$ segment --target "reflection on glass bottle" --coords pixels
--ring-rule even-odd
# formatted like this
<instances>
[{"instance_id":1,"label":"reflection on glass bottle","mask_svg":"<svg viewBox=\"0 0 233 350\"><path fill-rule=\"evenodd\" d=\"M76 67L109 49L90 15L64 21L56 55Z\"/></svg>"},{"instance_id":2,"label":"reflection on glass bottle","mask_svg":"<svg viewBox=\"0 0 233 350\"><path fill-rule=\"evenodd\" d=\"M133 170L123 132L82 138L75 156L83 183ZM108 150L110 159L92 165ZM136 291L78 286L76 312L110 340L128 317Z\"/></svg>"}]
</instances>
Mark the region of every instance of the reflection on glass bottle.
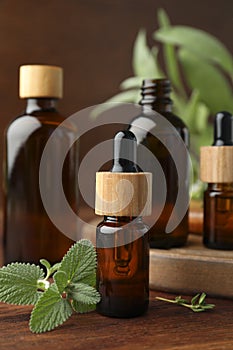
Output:
<instances>
[{"instance_id":1,"label":"reflection on glass bottle","mask_svg":"<svg viewBox=\"0 0 233 350\"><path fill-rule=\"evenodd\" d=\"M24 113L11 122L5 133L4 180L4 263L6 264L14 261L38 263L40 258L47 258L52 264L60 260L73 242L57 229L50 219L42 203L39 186L39 170L41 157L45 146L53 131L64 121L64 117L57 111L57 100L62 97L62 69L58 67L38 65L21 66L20 73L20 97L26 99L26 108ZM75 127L68 124L59 131L59 136L53 144L53 152L54 156L47 165L45 182L58 207L60 202L60 194L56 192L54 183L58 181L54 170L61 151L64 145L72 145L76 132ZM77 203L77 180L76 176L77 160L77 143L68 153L63 166L63 187L68 201L74 211L76 211Z\"/></svg>"},{"instance_id":2,"label":"reflection on glass bottle","mask_svg":"<svg viewBox=\"0 0 233 350\"><path fill-rule=\"evenodd\" d=\"M97 215L104 215L104 219L97 227L96 235L97 257L97 288L101 295L101 300L97 307L97 311L104 315L114 317L132 317L140 315L147 311L149 299L149 251L148 226L143 223L141 215L150 215L151 211L151 198L152 192L151 188L152 180L151 174L138 172L136 161L136 152L137 146L136 139L133 133L129 131L121 131L114 137L114 164L111 172L100 172L96 174L96 200L95 211Z\"/></svg>"},{"instance_id":3,"label":"reflection on glass bottle","mask_svg":"<svg viewBox=\"0 0 233 350\"><path fill-rule=\"evenodd\" d=\"M181 246L186 243L188 235L188 210L176 227L168 235L166 232L166 227L176 203L178 191L182 190L185 204L188 200L189 196L189 172L188 159L184 152L179 152L179 145L177 145L177 138L176 133L178 133L188 149L189 143L189 132L183 121L178 117L172 113L172 101L170 97L171 88L169 79L145 79L142 85L142 98L140 102L142 109L142 114L134 118L130 124L129 129L135 134L138 144L138 156L139 164L144 164L143 171L153 172L152 167L155 165L152 159L145 160L145 152L141 145L145 146L155 157L158 160L164 174L166 185L166 193L165 206L162 205L162 201L157 194L158 184L155 173L153 177L153 196L152 211L153 217L157 217L157 213L161 212L157 220L150 230L150 246L154 248L168 248ZM173 158L168 149L167 146L175 150L179 155L179 160L182 164L183 174L179 174L182 185L179 187L178 175L176 165ZM166 129L159 125L155 112L161 114L174 128ZM154 136L152 132L159 136L159 138ZM174 214L179 218L179 213Z\"/></svg>"},{"instance_id":4,"label":"reflection on glass bottle","mask_svg":"<svg viewBox=\"0 0 233 350\"><path fill-rule=\"evenodd\" d=\"M148 227L143 223L141 218L119 217L105 217L103 222L98 225L97 230L97 254L98 258L97 279L97 287L101 295L101 301L97 306L97 312L108 316L119 317L133 317L143 314L148 309L149 295L149 254Z\"/></svg>"}]
</instances>

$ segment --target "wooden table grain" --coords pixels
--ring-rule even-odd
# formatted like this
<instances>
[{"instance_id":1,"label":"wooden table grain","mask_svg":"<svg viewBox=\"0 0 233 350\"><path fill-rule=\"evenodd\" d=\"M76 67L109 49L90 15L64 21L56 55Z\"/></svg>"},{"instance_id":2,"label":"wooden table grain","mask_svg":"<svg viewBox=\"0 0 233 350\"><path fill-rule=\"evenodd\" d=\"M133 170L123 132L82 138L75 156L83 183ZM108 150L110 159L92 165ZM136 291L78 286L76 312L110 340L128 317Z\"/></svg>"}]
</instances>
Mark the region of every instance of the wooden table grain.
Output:
<instances>
[{"instance_id":1,"label":"wooden table grain","mask_svg":"<svg viewBox=\"0 0 233 350\"><path fill-rule=\"evenodd\" d=\"M28 323L30 315L31 307L0 304L0 350L11 349L19 350L44 349L78 349L82 350L109 349L116 350L165 349L194 350L211 349L209 350L233 349L233 303L231 300L215 299L208 299L209 302L216 304L216 308L210 311L201 313L195 313L185 308L155 300L155 296L162 296L173 297L173 295L153 291L151 293L149 311L143 316L130 319L123 319L109 318L99 315L95 311L88 314L75 314L63 325L51 332L40 334L32 334L28 327Z\"/></svg>"},{"instance_id":2,"label":"wooden table grain","mask_svg":"<svg viewBox=\"0 0 233 350\"><path fill-rule=\"evenodd\" d=\"M173 350L233 350L233 300L208 298L207 301L216 305L215 309L207 312L199 313L194 313L186 308L156 300L154 296L160 296L172 298L176 295L163 293L156 291L151 291L149 310L144 316L130 319L121 319L104 317L94 312L86 314L75 314L65 323L61 326L50 332L41 334L34 334L30 332L28 324L32 307L28 306L14 306L0 303L0 350L22 350L53 349L102 350L153 350L162 350L166 349ZM0 260L2 247L0 243ZM0 241L1 243L1 230L0 232Z\"/></svg>"}]
</instances>

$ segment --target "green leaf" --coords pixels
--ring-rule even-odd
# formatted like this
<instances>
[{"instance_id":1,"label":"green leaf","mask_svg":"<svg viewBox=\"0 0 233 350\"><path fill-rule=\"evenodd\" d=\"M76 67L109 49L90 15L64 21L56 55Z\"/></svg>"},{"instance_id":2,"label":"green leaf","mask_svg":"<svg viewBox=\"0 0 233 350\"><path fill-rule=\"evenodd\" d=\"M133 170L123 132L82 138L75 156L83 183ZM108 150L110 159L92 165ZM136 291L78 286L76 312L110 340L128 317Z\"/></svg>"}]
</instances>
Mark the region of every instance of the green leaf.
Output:
<instances>
[{"instance_id":1,"label":"green leaf","mask_svg":"<svg viewBox=\"0 0 233 350\"><path fill-rule=\"evenodd\" d=\"M160 41L164 43L168 43L177 45L187 49L192 53L194 53L201 57L205 58L207 61L211 61L218 64L222 68L232 77L233 73L233 59L230 53L227 49L218 39L211 35L201 30L186 26L174 26L160 29L155 34L155 38Z\"/></svg>"},{"instance_id":2,"label":"green leaf","mask_svg":"<svg viewBox=\"0 0 233 350\"><path fill-rule=\"evenodd\" d=\"M157 61L155 57L155 52L153 49L153 54L147 44L146 33L144 29L141 29L139 32L135 41L133 52L133 59L132 61L134 74L137 76L144 78L150 78L152 77L156 78L160 78L162 77L162 73Z\"/></svg>"},{"instance_id":3,"label":"green leaf","mask_svg":"<svg viewBox=\"0 0 233 350\"><path fill-rule=\"evenodd\" d=\"M88 276L92 280L93 276L95 272L97 262L96 261L96 252L94 247L89 240L82 239L73 245L69 250L62 260L60 270L58 271L64 271L67 275L69 282L82 282L83 279L87 280Z\"/></svg>"},{"instance_id":4,"label":"green leaf","mask_svg":"<svg viewBox=\"0 0 233 350\"><path fill-rule=\"evenodd\" d=\"M87 305L99 303L98 302L100 301L100 295L96 289L86 284L82 283L76 283L69 286L69 290L68 292L69 298L73 299L74 300L83 304L89 304Z\"/></svg>"},{"instance_id":5,"label":"green leaf","mask_svg":"<svg viewBox=\"0 0 233 350\"><path fill-rule=\"evenodd\" d=\"M206 294L204 293L202 293L199 299L199 304L201 305L205 302Z\"/></svg>"},{"instance_id":6,"label":"green leaf","mask_svg":"<svg viewBox=\"0 0 233 350\"><path fill-rule=\"evenodd\" d=\"M192 94L189 100L186 105L184 112L185 120L190 132L192 133L196 131L195 124L196 126L196 118L198 118L197 113L197 111L199 100L200 95L198 90L194 89L196 90L193 90Z\"/></svg>"},{"instance_id":7,"label":"green leaf","mask_svg":"<svg viewBox=\"0 0 233 350\"><path fill-rule=\"evenodd\" d=\"M197 301L200 295L201 294L196 294L191 300L191 305L195 305L195 304Z\"/></svg>"},{"instance_id":8,"label":"green leaf","mask_svg":"<svg viewBox=\"0 0 233 350\"><path fill-rule=\"evenodd\" d=\"M180 76L179 68L178 66L175 49L173 45L168 43L164 43L163 46L164 58L168 75L172 83L180 92L182 94L185 96L185 92ZM158 20L160 28L170 28L170 21L168 16L164 10L165 9L159 9L158 12Z\"/></svg>"},{"instance_id":9,"label":"green leaf","mask_svg":"<svg viewBox=\"0 0 233 350\"><path fill-rule=\"evenodd\" d=\"M122 90L133 89L131 88L136 89L140 89L140 86L141 88L143 78L138 76L136 77L130 77L124 80L120 85L120 89Z\"/></svg>"},{"instance_id":10,"label":"green leaf","mask_svg":"<svg viewBox=\"0 0 233 350\"><path fill-rule=\"evenodd\" d=\"M63 271L57 271L54 275L53 277L56 285L60 294L62 294L67 286L68 284L68 279L67 274Z\"/></svg>"},{"instance_id":11,"label":"green leaf","mask_svg":"<svg viewBox=\"0 0 233 350\"><path fill-rule=\"evenodd\" d=\"M40 259L40 263L45 267L46 267L47 270L50 270L51 266L51 264L49 263L50 262L45 259Z\"/></svg>"},{"instance_id":12,"label":"green leaf","mask_svg":"<svg viewBox=\"0 0 233 350\"><path fill-rule=\"evenodd\" d=\"M5 302L10 304L21 305L26 305L35 304L39 297L40 297L41 293L37 291L37 281L44 278L44 274L42 269L38 266L29 264L21 263L13 263L0 268L0 301Z\"/></svg>"},{"instance_id":13,"label":"green leaf","mask_svg":"<svg viewBox=\"0 0 233 350\"><path fill-rule=\"evenodd\" d=\"M208 123L208 119L210 115L210 111L209 110L205 104L199 102L197 108L197 113L196 117L195 126L196 132L201 133L206 133L206 128L210 127L209 126Z\"/></svg>"},{"instance_id":14,"label":"green leaf","mask_svg":"<svg viewBox=\"0 0 233 350\"><path fill-rule=\"evenodd\" d=\"M61 263L57 263L53 265L50 270L50 275L52 275L55 271L59 270L59 269L61 265Z\"/></svg>"},{"instance_id":15,"label":"green leaf","mask_svg":"<svg viewBox=\"0 0 233 350\"><path fill-rule=\"evenodd\" d=\"M191 53L184 49L180 49L178 53L181 62L184 70L187 81L191 89L195 89L199 92L201 101L204 102L212 113L216 113L220 110L226 110L233 111L233 101L232 90L230 85L222 73L215 67L206 62L202 61L195 55Z\"/></svg>"},{"instance_id":16,"label":"green leaf","mask_svg":"<svg viewBox=\"0 0 233 350\"><path fill-rule=\"evenodd\" d=\"M45 291L38 301L33 310L31 314L30 323L30 328L32 332L36 333L40 333L52 330L66 321L72 314L72 308L69 301L67 299L63 299L55 286L51 285L49 289Z\"/></svg>"},{"instance_id":17,"label":"green leaf","mask_svg":"<svg viewBox=\"0 0 233 350\"><path fill-rule=\"evenodd\" d=\"M74 299L71 303L72 306L75 312L76 311L78 313L84 313L94 311L96 308L96 303L92 304L87 304L79 302L78 302L75 300Z\"/></svg>"},{"instance_id":18,"label":"green leaf","mask_svg":"<svg viewBox=\"0 0 233 350\"><path fill-rule=\"evenodd\" d=\"M107 111L119 106L120 103L137 103L140 99L140 90L138 89L132 89L120 93L108 99L108 100L94 108L90 115L93 119L97 118L98 116Z\"/></svg>"}]
</instances>

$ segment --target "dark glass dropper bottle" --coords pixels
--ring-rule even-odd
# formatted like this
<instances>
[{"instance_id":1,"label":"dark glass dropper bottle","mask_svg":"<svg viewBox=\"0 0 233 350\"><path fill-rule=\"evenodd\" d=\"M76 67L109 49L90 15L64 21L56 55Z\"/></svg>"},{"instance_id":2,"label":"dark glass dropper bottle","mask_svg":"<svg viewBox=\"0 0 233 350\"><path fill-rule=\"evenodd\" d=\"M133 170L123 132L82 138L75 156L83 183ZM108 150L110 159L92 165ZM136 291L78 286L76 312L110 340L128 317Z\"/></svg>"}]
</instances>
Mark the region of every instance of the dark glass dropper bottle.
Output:
<instances>
[{"instance_id":1,"label":"dark glass dropper bottle","mask_svg":"<svg viewBox=\"0 0 233 350\"><path fill-rule=\"evenodd\" d=\"M214 142L211 147L201 147L201 179L209 184L204 194L204 233L203 242L206 247L216 249L233 250L233 115L227 112L220 112L215 116L214 133Z\"/></svg>"},{"instance_id":2,"label":"dark glass dropper bottle","mask_svg":"<svg viewBox=\"0 0 233 350\"><path fill-rule=\"evenodd\" d=\"M172 112L172 101L170 97L171 85L169 79L145 79L142 84L141 93L142 97L140 104L142 107L142 114L134 118L130 124L129 128L135 135L139 144L138 151L138 156L139 164L144 161L145 156L140 144L146 147L155 157L159 161L165 177L167 189L166 200L165 205L158 219L150 230L150 246L154 248L167 248L183 246L186 243L188 235L188 211L174 230L168 234L166 232L166 227L176 203L177 195L179 190L178 185L178 177L176 165L171 155L165 145L167 143L179 152L172 128L165 130L159 124L156 115L153 111L157 112L163 116L177 131L187 148L189 147L189 133L188 129L182 120ZM183 165L184 172L183 179L183 193L185 198L189 198L189 175L188 171L189 167L185 156L184 159L180 159ZM153 177L153 196L152 211L153 217L157 215L158 208L161 208L160 198L155 194L158 187L158 183L156 183L156 173ZM150 160L143 170L152 171L151 167L152 163ZM156 130L150 130L151 120L154 124ZM154 136L152 132L160 135L160 139Z\"/></svg>"},{"instance_id":3,"label":"dark glass dropper bottle","mask_svg":"<svg viewBox=\"0 0 233 350\"><path fill-rule=\"evenodd\" d=\"M103 209L96 196L96 214L100 215L104 215L104 220L97 227L97 259L98 263L97 272L97 287L101 295L101 300L97 307L97 312L104 315L114 317L132 317L140 315L147 311L149 299L149 253L148 228L143 222L141 216L137 216L140 212L139 193L142 199L147 189L148 192L147 181L151 174L138 173L136 162L136 140L134 135L128 131L118 132L114 140L114 164L111 172L102 172L97 173L97 181L96 186L98 195L108 202L108 206ZM125 206L123 198L119 198L121 205L117 212L113 213L111 206L114 200L117 185L119 193L124 196L125 191L129 191L126 183L130 182L134 189L134 196L128 206ZM128 180L123 185L121 180Z\"/></svg>"}]
</instances>

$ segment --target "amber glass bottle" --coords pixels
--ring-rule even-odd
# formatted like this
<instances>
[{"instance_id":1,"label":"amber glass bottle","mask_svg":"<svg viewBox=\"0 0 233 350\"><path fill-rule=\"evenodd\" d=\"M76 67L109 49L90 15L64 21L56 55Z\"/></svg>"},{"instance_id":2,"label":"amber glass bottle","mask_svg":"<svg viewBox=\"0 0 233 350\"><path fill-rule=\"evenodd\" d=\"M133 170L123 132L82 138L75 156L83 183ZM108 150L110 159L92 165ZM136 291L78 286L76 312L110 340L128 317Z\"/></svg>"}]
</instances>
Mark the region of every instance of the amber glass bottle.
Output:
<instances>
[{"instance_id":1,"label":"amber glass bottle","mask_svg":"<svg viewBox=\"0 0 233 350\"><path fill-rule=\"evenodd\" d=\"M215 118L214 137L214 142L212 146L206 146L201 148L201 179L209 184L204 194L204 231L203 242L206 247L216 249L233 250L233 166L233 116L227 112L218 112Z\"/></svg>"},{"instance_id":2,"label":"amber glass bottle","mask_svg":"<svg viewBox=\"0 0 233 350\"><path fill-rule=\"evenodd\" d=\"M97 269L97 287L101 295L101 300L97 307L97 311L104 315L114 317L134 317L143 314L148 309L149 293L149 251L148 226L144 224L140 215L150 215L151 209L151 187L152 181L151 174L137 172L136 157L136 148L137 148L135 136L129 131L122 131L115 136L114 143L114 164L111 172L100 172L96 174L96 205L95 210L97 215L104 215L104 220L97 227L96 239L98 268Z\"/></svg>"},{"instance_id":3,"label":"amber glass bottle","mask_svg":"<svg viewBox=\"0 0 233 350\"><path fill-rule=\"evenodd\" d=\"M147 311L149 299L149 254L148 227L143 223L141 218L105 216L103 222L98 225L97 230L97 254L98 258L97 279L97 287L101 295L101 300L97 307L97 312L107 316L118 317L132 317L141 315Z\"/></svg>"},{"instance_id":4,"label":"amber glass bottle","mask_svg":"<svg viewBox=\"0 0 233 350\"><path fill-rule=\"evenodd\" d=\"M4 264L16 261L23 262L38 263L40 258L46 258L52 263L59 261L73 242L59 231L50 220L45 210L41 199L39 185L39 169L41 157L46 143L54 130L64 119L57 110L58 99L62 97L62 71L60 67L36 65L20 67L20 97L26 99L26 108L23 114L11 122L5 133L4 181ZM70 205L75 210L77 204L76 183L76 172L77 150L75 145L70 150L65 160L63 170L63 185L65 194ZM73 137L75 130L71 127L61 129L60 138L54 145L54 157L47 166L48 177L46 180L50 186L56 179L51 179L53 165L59 155L60 146ZM59 194L53 193L59 198Z\"/></svg>"},{"instance_id":5,"label":"amber glass bottle","mask_svg":"<svg viewBox=\"0 0 233 350\"><path fill-rule=\"evenodd\" d=\"M175 163L170 153L164 144L169 144L173 149L177 149L176 142L172 129L164 130L157 124L156 116L154 110L166 118L178 132L186 146L189 147L189 133L187 127L181 119L172 113L172 101L170 97L171 88L169 79L145 79L142 85L142 98L140 102L142 109L142 114L133 119L129 128L135 135L139 144L138 151L138 159L144 161L145 156L140 152L140 144L146 146L158 160L164 173L166 181L167 191L165 206L157 220L150 230L150 246L156 248L167 248L183 246L186 243L188 234L188 211L174 230L170 233L165 233L166 226L174 208L178 192L178 176ZM188 200L189 192L189 180L188 161L186 156L184 159L180 159L183 165L184 172L183 177L183 186L182 190L186 200ZM161 207L160 200L156 194L156 190L160 184L156 183L156 174L153 174L153 215L156 215L157 211ZM151 125L150 121L154 122L157 129L156 133L159 133L160 139L152 134L154 128L150 129ZM143 170L151 171L151 162L149 161Z\"/></svg>"}]
</instances>

